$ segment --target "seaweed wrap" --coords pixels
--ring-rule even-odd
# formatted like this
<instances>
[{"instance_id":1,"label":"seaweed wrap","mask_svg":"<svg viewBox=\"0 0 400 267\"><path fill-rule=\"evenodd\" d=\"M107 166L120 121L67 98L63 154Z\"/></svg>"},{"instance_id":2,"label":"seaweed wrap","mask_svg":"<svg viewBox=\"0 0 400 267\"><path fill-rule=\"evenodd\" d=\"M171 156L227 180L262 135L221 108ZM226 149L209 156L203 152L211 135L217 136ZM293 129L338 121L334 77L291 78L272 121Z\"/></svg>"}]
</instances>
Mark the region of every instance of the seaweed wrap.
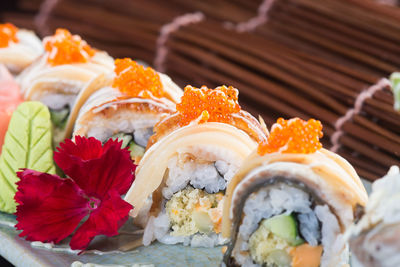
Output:
<instances>
[{"instance_id":1,"label":"seaweed wrap","mask_svg":"<svg viewBox=\"0 0 400 267\"><path fill-rule=\"evenodd\" d=\"M143 155L149 139L153 132L153 127L162 117L175 112L175 106L183 93L181 89L167 76L157 72L149 67L145 68L130 59L126 58L115 60L115 73L103 78L101 83L97 85L100 89L91 95L81 108L77 118L73 135L78 135L88 137L94 137L105 143L110 138L117 138L123 140L123 147L128 147L132 158L137 164Z\"/></svg>"},{"instance_id":2,"label":"seaweed wrap","mask_svg":"<svg viewBox=\"0 0 400 267\"><path fill-rule=\"evenodd\" d=\"M67 128L71 129L76 117L69 115L74 114L74 109L78 110L92 92L94 86L90 85L99 75L104 74L111 73L114 67L113 60L106 52L99 51L91 47L77 35L73 35L68 31L64 29L57 29L55 35L44 38L43 43L45 53L19 75L18 80L20 84L23 95L26 100L33 100L42 102L49 108L54 129L54 138L56 143L70 137L71 131L66 131Z\"/></svg>"},{"instance_id":3,"label":"seaweed wrap","mask_svg":"<svg viewBox=\"0 0 400 267\"><path fill-rule=\"evenodd\" d=\"M41 43L40 39L36 36L34 32L27 30L18 28L10 23L0 24L0 64L4 64L11 73L15 75L19 73L31 64L42 54L44 50Z\"/></svg>"},{"instance_id":4,"label":"seaweed wrap","mask_svg":"<svg viewBox=\"0 0 400 267\"><path fill-rule=\"evenodd\" d=\"M400 171L398 166L392 166L387 175L373 183L372 187L372 191L363 216L360 220L349 232L352 236L350 240L350 246L352 253L352 260L353 266L378 267L395 267L400 266L400 211L399 207L400 199Z\"/></svg>"},{"instance_id":5,"label":"seaweed wrap","mask_svg":"<svg viewBox=\"0 0 400 267\"><path fill-rule=\"evenodd\" d=\"M322 148L318 138L322 137L322 126L319 121L312 119L305 121L296 118L288 120L280 119L273 126L266 142L262 142L254 152L243 162L242 166L228 186L224 206L222 229L223 236L230 239L223 261L223 266L287 266L298 267L345 266L348 262L348 249L343 234L352 223L359 206L364 206L367 200L367 195L360 179L350 164L339 156Z\"/></svg>"},{"instance_id":6,"label":"seaweed wrap","mask_svg":"<svg viewBox=\"0 0 400 267\"><path fill-rule=\"evenodd\" d=\"M150 139L147 150L139 164L136 173L136 180L124 198L135 207L131 213L136 223L140 223L144 226L143 244L148 245L155 239L166 244L181 244L194 246L211 247L225 243L227 240L221 237L221 225L224 196L227 185L243 161L252 150L256 148L258 142L266 138L264 129L258 121L248 113L242 110L238 103L238 90L232 87L221 86L215 89L186 87L181 101L177 105L177 112L161 120L155 127L155 133Z\"/></svg>"}]
</instances>

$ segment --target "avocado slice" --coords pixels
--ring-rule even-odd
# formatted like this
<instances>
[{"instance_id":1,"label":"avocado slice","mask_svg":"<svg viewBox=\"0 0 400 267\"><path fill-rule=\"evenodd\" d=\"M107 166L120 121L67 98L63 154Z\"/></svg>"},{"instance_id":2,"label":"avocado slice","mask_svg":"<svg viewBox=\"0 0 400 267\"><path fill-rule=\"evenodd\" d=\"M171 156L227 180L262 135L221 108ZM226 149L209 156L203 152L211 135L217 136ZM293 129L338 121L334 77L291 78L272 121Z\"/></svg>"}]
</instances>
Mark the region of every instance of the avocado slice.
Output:
<instances>
[{"instance_id":1,"label":"avocado slice","mask_svg":"<svg viewBox=\"0 0 400 267\"><path fill-rule=\"evenodd\" d=\"M132 135L127 134L123 133L117 133L119 134L114 134L114 135L110 137L110 139L115 140L117 139L122 140L122 144L121 148L123 149L123 148L127 147L133 138Z\"/></svg>"},{"instance_id":2,"label":"avocado slice","mask_svg":"<svg viewBox=\"0 0 400 267\"><path fill-rule=\"evenodd\" d=\"M64 129L67 122L68 118L70 112L68 107L58 110L50 110L50 114L52 123L56 126L55 127L62 129Z\"/></svg>"},{"instance_id":3,"label":"avocado slice","mask_svg":"<svg viewBox=\"0 0 400 267\"><path fill-rule=\"evenodd\" d=\"M131 158L140 157L142 157L144 154L145 150L146 149L138 145L133 141L131 141L129 145L130 154Z\"/></svg>"},{"instance_id":4,"label":"avocado slice","mask_svg":"<svg viewBox=\"0 0 400 267\"><path fill-rule=\"evenodd\" d=\"M279 237L285 240L293 246L297 246L305 242L298 234L296 218L292 215L281 214L265 220L263 223L266 228L274 234Z\"/></svg>"}]
</instances>

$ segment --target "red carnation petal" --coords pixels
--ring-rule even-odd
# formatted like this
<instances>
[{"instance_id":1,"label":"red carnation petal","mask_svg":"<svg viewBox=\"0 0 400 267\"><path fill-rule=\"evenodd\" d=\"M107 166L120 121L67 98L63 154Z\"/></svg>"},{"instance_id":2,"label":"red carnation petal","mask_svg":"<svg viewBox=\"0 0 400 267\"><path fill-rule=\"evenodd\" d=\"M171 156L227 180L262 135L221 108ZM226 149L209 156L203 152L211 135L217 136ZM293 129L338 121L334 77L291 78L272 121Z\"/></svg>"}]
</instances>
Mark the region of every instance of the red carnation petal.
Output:
<instances>
[{"instance_id":1,"label":"red carnation petal","mask_svg":"<svg viewBox=\"0 0 400 267\"><path fill-rule=\"evenodd\" d=\"M70 243L70 247L75 250L85 250L93 238L98 235L114 236L118 234L118 229L127 221L129 212L132 208L132 205L121 199L120 194L115 190L111 190L103 200L99 207L92 212L89 217L88 220L79 227L73 236Z\"/></svg>"},{"instance_id":2,"label":"red carnation petal","mask_svg":"<svg viewBox=\"0 0 400 267\"><path fill-rule=\"evenodd\" d=\"M18 223L15 227L22 231L19 236L23 237L26 236L26 239L31 241L52 242L58 243L72 233L76 228L81 220L89 213L88 204L88 200L84 196L84 192L70 179L63 179L56 175L52 175L29 170L25 170L17 173L21 180L17 183L18 187L18 191L15 196L18 205L16 214Z\"/></svg>"},{"instance_id":3,"label":"red carnation petal","mask_svg":"<svg viewBox=\"0 0 400 267\"><path fill-rule=\"evenodd\" d=\"M71 139L65 139L64 143L61 143L54 154L54 159L57 165L66 172L71 165L71 163L75 164L78 162L90 160L100 158L104 151L103 150L102 143L98 140L92 137L88 138L77 136L76 135L74 143Z\"/></svg>"},{"instance_id":4,"label":"red carnation petal","mask_svg":"<svg viewBox=\"0 0 400 267\"><path fill-rule=\"evenodd\" d=\"M53 192L54 188L48 185L48 179L53 179L53 177L49 178L48 176L54 176L46 174L33 170L28 169L24 169L16 174L21 180L16 185L21 185L18 189L14 198L18 204L24 204L25 206L29 205L36 206L40 203L46 198ZM24 179L27 177L41 176L39 175L43 175L43 179ZM37 193L39 187L40 189L40 194Z\"/></svg>"},{"instance_id":5,"label":"red carnation petal","mask_svg":"<svg viewBox=\"0 0 400 267\"><path fill-rule=\"evenodd\" d=\"M99 146L101 146L101 142L93 138L85 139L87 138L76 136L76 145L68 139L55 154L55 161L66 174L77 183L79 187L83 189L88 196L94 196L100 199L104 198L107 192L112 189L117 190L121 195L126 193L134 179L134 172L136 167L131 160L129 151L126 149L121 149L121 141L108 140L102 148L101 156L98 151L90 156L97 156L90 159L87 155L91 154L84 151L90 149L90 144L92 144L95 150L99 150ZM82 155L78 155L77 151L81 151Z\"/></svg>"}]
</instances>

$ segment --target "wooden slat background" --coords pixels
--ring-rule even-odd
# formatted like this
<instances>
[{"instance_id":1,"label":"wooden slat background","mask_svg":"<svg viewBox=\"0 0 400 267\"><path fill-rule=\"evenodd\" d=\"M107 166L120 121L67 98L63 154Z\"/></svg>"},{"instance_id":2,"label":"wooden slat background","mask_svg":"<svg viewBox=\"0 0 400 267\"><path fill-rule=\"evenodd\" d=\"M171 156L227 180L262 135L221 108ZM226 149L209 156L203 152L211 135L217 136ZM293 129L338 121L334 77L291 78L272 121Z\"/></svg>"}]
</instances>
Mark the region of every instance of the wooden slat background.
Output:
<instances>
[{"instance_id":1,"label":"wooden slat background","mask_svg":"<svg viewBox=\"0 0 400 267\"><path fill-rule=\"evenodd\" d=\"M296 116L306 119L313 117L322 121L324 125L324 145L328 148L332 147L331 138L336 129L335 122L354 106L357 96L383 77L388 77L393 71L400 70L400 7L379 4L371 0L276 0L266 17L267 21L250 31L240 32L234 26L257 17L265 1L227 0L205 0L197 1L175 0L112 0L46 0L45 5L55 4L44 24L38 23L38 14L43 14L43 0L19 0L2 7L0 14L2 21L14 22L17 26L33 29L43 36L51 33L58 27L64 27L80 35L96 48L107 50L113 57L130 57L153 63L159 50L157 43L162 27L172 22L175 18L189 13L200 12L206 17L203 21L182 27L171 33L165 45L168 50L164 63L166 73L182 86L188 84L213 87L223 84L232 85L240 89L240 105L256 116L260 114L269 126L279 117L289 118ZM373 180L385 174L390 166L400 162L400 114L393 110L393 95L387 87L365 101L361 112L342 125L343 134L339 140L341 146L338 152L353 164L361 176Z\"/></svg>"}]
</instances>

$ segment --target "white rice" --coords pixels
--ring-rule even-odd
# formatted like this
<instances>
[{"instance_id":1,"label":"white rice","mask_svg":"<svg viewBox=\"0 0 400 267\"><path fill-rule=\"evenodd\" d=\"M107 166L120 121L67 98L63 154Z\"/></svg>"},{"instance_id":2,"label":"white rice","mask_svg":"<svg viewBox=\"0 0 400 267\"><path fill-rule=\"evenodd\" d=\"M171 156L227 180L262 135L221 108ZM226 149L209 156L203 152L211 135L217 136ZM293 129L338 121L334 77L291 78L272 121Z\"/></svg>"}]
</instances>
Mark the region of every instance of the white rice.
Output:
<instances>
[{"instance_id":1,"label":"white rice","mask_svg":"<svg viewBox=\"0 0 400 267\"><path fill-rule=\"evenodd\" d=\"M68 106L71 111L73 106L74 106L77 95L73 94L60 94L54 93L52 94L46 94L41 97L40 101L51 109L56 110L62 109L66 106Z\"/></svg>"},{"instance_id":2,"label":"white rice","mask_svg":"<svg viewBox=\"0 0 400 267\"><path fill-rule=\"evenodd\" d=\"M213 233L207 234L200 234L200 233L190 236L173 236L169 235L170 226L170 222L167 214L163 210L157 217L151 216L148 222L144 231L143 240L143 245L147 246L151 244L152 241L157 240L162 243L172 245L180 243L186 246L199 247L213 247L227 243L228 239L223 238L220 234Z\"/></svg>"},{"instance_id":3,"label":"white rice","mask_svg":"<svg viewBox=\"0 0 400 267\"><path fill-rule=\"evenodd\" d=\"M232 173L237 172L237 167L221 160L219 160L214 163L200 163L193 160L188 160L182 163L178 156L175 156L170 159L168 163L168 168L169 172L166 181L166 185L162 191L164 198L169 199L171 198L173 194L185 188L190 183L194 188L203 189L203 187L207 193L216 193L225 189L228 181L232 178Z\"/></svg>"},{"instance_id":4,"label":"white rice","mask_svg":"<svg viewBox=\"0 0 400 267\"><path fill-rule=\"evenodd\" d=\"M146 128L142 128L136 129L133 133L135 143L139 145L139 146L146 147L148 142L148 141L153 134L153 127L150 127Z\"/></svg>"},{"instance_id":5,"label":"white rice","mask_svg":"<svg viewBox=\"0 0 400 267\"><path fill-rule=\"evenodd\" d=\"M316 206L314 211L319 220L322 224L321 234L322 236L322 244L324 248L324 252L321 258L321 266L342 266L339 264L343 264L348 262L348 249L343 253L347 255L342 255L342 251L345 244L342 233L340 235L340 227L338 223L337 219L330 211L329 207L326 205L322 206Z\"/></svg>"},{"instance_id":6,"label":"white rice","mask_svg":"<svg viewBox=\"0 0 400 267\"><path fill-rule=\"evenodd\" d=\"M303 236L306 241L312 246L318 246L318 240L322 239L321 238L321 234L319 230L319 222L317 217L315 213L314 212L311 212L307 213L303 213L298 215L298 219L300 223L300 229L299 229Z\"/></svg>"},{"instance_id":7,"label":"white rice","mask_svg":"<svg viewBox=\"0 0 400 267\"><path fill-rule=\"evenodd\" d=\"M340 234L340 230L338 222L336 218L330 211L328 206L316 206L314 210L311 209L311 203L309 194L300 189L281 183L269 187L263 188L251 194L245 203L243 208L244 216L240 226L235 246L233 250L232 255L240 265L254 267L259 265L254 263L248 252L249 248L248 242L251 235L258 227L260 222L273 216L281 214L285 214L298 213L299 229L304 239L311 245L318 245L318 239L322 238L321 242L324 247L324 252L321 259L321 266L329 266L328 263L337 262L339 267L339 262L346 262L348 255L342 255L342 251L344 244ZM320 232L318 219L322 224L322 228ZM338 257L338 259L333 261L331 257Z\"/></svg>"},{"instance_id":8,"label":"white rice","mask_svg":"<svg viewBox=\"0 0 400 267\"><path fill-rule=\"evenodd\" d=\"M110 118L106 118L102 116L93 116L92 120L89 121L83 126L88 129L87 131L87 136L94 137L99 140L103 142L110 138L113 135L117 133L133 133L134 137L139 139L134 141L143 147L147 147L147 142L151 135L154 126L157 122L158 118L149 115L133 113L129 111L122 111Z\"/></svg>"}]
</instances>

